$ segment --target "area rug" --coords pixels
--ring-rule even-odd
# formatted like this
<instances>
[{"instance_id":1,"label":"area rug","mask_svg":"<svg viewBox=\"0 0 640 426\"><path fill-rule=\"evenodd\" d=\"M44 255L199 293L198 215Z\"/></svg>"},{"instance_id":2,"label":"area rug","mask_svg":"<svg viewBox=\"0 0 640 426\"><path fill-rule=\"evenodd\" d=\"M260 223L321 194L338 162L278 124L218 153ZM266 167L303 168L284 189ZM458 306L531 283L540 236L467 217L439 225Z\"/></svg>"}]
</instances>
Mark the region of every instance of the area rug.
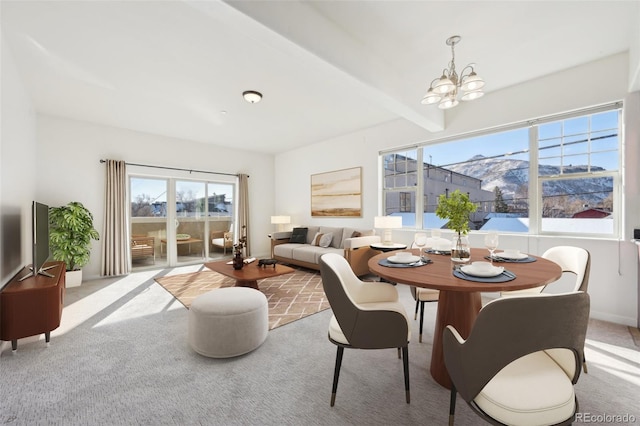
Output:
<instances>
[{"instance_id":1,"label":"area rug","mask_svg":"<svg viewBox=\"0 0 640 426\"><path fill-rule=\"evenodd\" d=\"M292 273L266 279L259 281L258 286L267 298L269 309L269 326L270 330L324 310L330 307L323 290L320 274L306 269L298 268ZM204 293L224 287L230 287L235 284L235 280L212 271L197 272L156 278L154 279L187 308L196 297Z\"/></svg>"}]
</instances>

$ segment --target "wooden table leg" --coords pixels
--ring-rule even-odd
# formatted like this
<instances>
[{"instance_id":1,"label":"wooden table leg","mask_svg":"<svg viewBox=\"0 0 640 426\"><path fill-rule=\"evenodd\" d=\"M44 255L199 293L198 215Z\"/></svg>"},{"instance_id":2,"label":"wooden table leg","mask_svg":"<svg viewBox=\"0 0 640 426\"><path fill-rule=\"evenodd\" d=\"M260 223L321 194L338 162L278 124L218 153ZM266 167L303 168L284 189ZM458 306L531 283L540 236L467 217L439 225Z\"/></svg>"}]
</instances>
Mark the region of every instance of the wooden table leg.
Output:
<instances>
[{"instance_id":1,"label":"wooden table leg","mask_svg":"<svg viewBox=\"0 0 640 426\"><path fill-rule=\"evenodd\" d=\"M236 282L235 286L238 287L248 287L253 288L257 290L259 290L257 280L248 281L244 280L236 280Z\"/></svg>"},{"instance_id":2,"label":"wooden table leg","mask_svg":"<svg viewBox=\"0 0 640 426\"><path fill-rule=\"evenodd\" d=\"M432 376L436 382L449 389L451 388L451 381L444 362L442 340L443 330L448 325L453 325L463 338L468 337L478 314L482 306L480 292L474 292L440 291L438 303L436 323L435 326L432 352L430 370Z\"/></svg>"}]
</instances>

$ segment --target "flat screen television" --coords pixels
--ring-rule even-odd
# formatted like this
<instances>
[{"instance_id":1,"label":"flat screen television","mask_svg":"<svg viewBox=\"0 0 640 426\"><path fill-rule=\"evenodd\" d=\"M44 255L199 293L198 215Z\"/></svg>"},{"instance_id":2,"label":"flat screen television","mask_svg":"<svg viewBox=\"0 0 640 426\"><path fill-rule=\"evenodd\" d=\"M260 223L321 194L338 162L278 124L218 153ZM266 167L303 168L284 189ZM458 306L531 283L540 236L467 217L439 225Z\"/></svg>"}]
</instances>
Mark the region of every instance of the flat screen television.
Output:
<instances>
[{"instance_id":1,"label":"flat screen television","mask_svg":"<svg viewBox=\"0 0 640 426\"><path fill-rule=\"evenodd\" d=\"M32 264L30 268L30 273L20 279L21 281L31 276L42 275L53 277L53 275L45 271L53 267L44 268L44 264L50 258L49 237L49 208L47 205L34 201L32 205Z\"/></svg>"}]
</instances>

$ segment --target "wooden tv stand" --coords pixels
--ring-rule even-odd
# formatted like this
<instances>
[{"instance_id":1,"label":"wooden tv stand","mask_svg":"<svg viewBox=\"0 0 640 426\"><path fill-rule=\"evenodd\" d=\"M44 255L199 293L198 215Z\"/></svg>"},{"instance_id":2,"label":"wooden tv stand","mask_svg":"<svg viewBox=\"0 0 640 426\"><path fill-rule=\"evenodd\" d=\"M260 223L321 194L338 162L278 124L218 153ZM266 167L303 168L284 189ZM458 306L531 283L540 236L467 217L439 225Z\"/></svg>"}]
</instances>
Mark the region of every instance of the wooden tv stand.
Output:
<instances>
[{"instance_id":1,"label":"wooden tv stand","mask_svg":"<svg viewBox=\"0 0 640 426\"><path fill-rule=\"evenodd\" d=\"M48 262L45 267L54 266L46 271L53 275L53 278L40 275L32 276L20 281L18 280L31 272L28 267L23 268L0 292L0 340L11 341L13 350L17 350L17 339L45 333L46 342L50 342L50 332L60 326L64 299L66 270L64 262Z\"/></svg>"}]
</instances>

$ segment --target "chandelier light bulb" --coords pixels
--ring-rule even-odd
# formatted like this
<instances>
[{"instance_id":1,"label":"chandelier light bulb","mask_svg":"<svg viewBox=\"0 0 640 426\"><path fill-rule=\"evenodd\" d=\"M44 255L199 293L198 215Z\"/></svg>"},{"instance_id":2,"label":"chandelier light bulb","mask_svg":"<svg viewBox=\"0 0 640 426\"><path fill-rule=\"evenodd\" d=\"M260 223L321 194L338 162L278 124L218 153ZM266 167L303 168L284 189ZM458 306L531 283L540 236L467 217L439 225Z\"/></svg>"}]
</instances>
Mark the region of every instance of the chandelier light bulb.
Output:
<instances>
[{"instance_id":1,"label":"chandelier light bulb","mask_svg":"<svg viewBox=\"0 0 640 426\"><path fill-rule=\"evenodd\" d=\"M485 84L484 80L478 76L473 70L469 75L469 76L465 78L463 83L461 89L465 91L473 91L482 88Z\"/></svg>"},{"instance_id":2,"label":"chandelier light bulb","mask_svg":"<svg viewBox=\"0 0 640 426\"><path fill-rule=\"evenodd\" d=\"M441 109L449 109L454 107L458 105L459 101L455 98L456 97L452 95L443 99L437 106Z\"/></svg>"},{"instance_id":3,"label":"chandelier light bulb","mask_svg":"<svg viewBox=\"0 0 640 426\"><path fill-rule=\"evenodd\" d=\"M455 89L455 86L453 82L444 74L442 76L436 84L433 89L436 93L445 94Z\"/></svg>"},{"instance_id":4,"label":"chandelier light bulb","mask_svg":"<svg viewBox=\"0 0 640 426\"><path fill-rule=\"evenodd\" d=\"M471 91L467 92L462 96L461 100L465 101L469 101L477 99L483 96L484 96L484 92L481 90L474 90L476 91Z\"/></svg>"},{"instance_id":5,"label":"chandelier light bulb","mask_svg":"<svg viewBox=\"0 0 640 426\"><path fill-rule=\"evenodd\" d=\"M431 104L438 103L442 98L440 95L434 92L433 88L429 88L426 94L423 98L421 102L423 104L428 105L426 104Z\"/></svg>"}]
</instances>

